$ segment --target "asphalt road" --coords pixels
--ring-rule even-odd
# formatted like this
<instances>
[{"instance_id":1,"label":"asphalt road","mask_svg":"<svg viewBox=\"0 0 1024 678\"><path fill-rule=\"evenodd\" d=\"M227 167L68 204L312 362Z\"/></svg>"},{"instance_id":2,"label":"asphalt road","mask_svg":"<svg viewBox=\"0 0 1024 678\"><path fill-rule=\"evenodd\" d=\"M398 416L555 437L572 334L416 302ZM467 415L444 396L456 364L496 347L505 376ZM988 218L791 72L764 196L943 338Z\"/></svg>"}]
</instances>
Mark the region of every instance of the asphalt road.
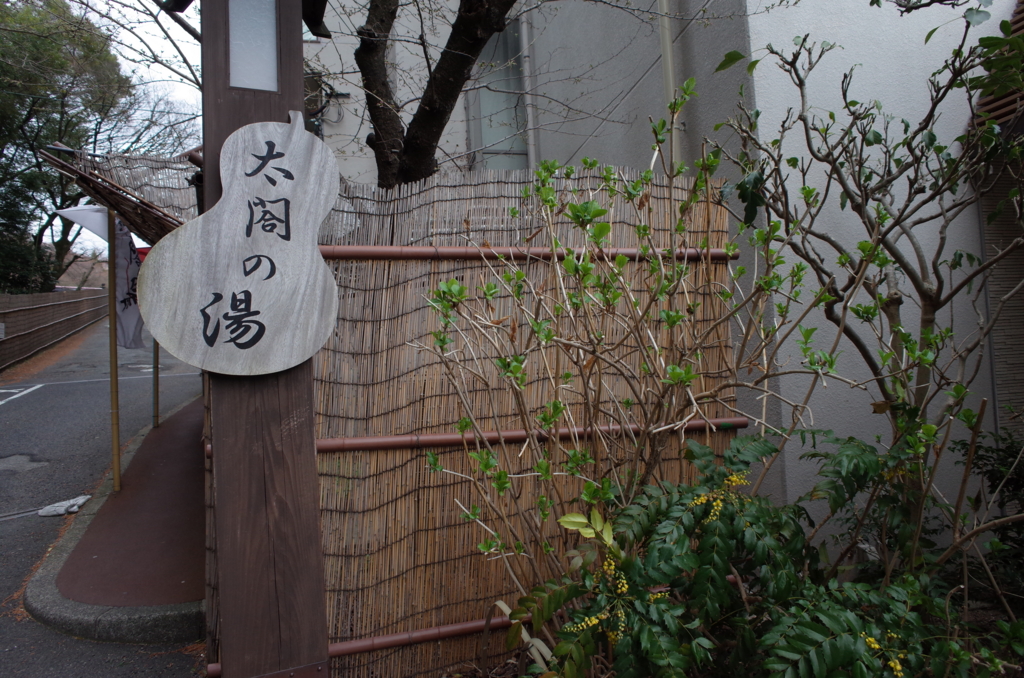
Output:
<instances>
[{"instance_id":1,"label":"asphalt road","mask_svg":"<svg viewBox=\"0 0 1024 678\"><path fill-rule=\"evenodd\" d=\"M70 637L29 619L20 605L20 591L32 570L55 541L67 519L21 513L93 491L111 467L108 334L106 319L31 360L0 373L0 634L0 676L23 678L83 678L128 676L181 677L198 675L196 667L205 663L179 646L139 646L99 643ZM119 349L120 433L124 446L152 419L152 338L145 333L146 349ZM160 351L160 407L162 416L201 394L201 380L197 370Z\"/></svg>"}]
</instances>

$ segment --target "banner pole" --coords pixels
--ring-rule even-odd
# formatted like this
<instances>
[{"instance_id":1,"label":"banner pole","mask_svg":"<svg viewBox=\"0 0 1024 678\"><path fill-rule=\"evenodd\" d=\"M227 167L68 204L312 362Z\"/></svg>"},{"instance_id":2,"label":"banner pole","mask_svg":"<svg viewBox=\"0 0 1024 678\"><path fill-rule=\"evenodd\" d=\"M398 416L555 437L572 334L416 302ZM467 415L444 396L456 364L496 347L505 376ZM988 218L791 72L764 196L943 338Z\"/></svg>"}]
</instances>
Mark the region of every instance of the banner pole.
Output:
<instances>
[{"instance_id":1,"label":"banner pole","mask_svg":"<svg viewBox=\"0 0 1024 678\"><path fill-rule=\"evenodd\" d=\"M111 425L112 451L113 491L118 492L121 488L120 448L119 431L119 405L116 318L116 287L117 277L115 213L108 209L108 311L109 333L110 371Z\"/></svg>"},{"instance_id":2,"label":"banner pole","mask_svg":"<svg viewBox=\"0 0 1024 678\"><path fill-rule=\"evenodd\" d=\"M159 405L159 344L155 338L153 340L153 428L157 428L160 424Z\"/></svg>"}]
</instances>

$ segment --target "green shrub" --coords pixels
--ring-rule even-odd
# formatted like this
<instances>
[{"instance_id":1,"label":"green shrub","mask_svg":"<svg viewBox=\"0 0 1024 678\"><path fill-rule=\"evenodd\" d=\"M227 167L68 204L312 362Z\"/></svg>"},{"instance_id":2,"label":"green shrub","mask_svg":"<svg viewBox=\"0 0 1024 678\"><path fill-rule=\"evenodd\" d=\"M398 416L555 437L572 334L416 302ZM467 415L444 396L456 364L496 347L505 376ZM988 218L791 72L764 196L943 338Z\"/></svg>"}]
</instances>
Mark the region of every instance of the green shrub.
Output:
<instances>
[{"instance_id":1,"label":"green shrub","mask_svg":"<svg viewBox=\"0 0 1024 678\"><path fill-rule=\"evenodd\" d=\"M870 581L840 582L824 548L814 546L805 535L815 527L805 506L816 498L842 508L878 482L893 486L884 471L888 456L861 442L828 438L836 450L813 453L822 463L822 481L800 502L781 506L739 491L750 465L773 451L763 438L738 437L719 461L711 449L689 440L689 457L700 474L694 485L648 486L631 504L607 521L595 507L589 517L570 513L558 521L567 529L580 532L588 541L574 553L567 576L537 589L519 601L508 640L517 642L527 613L536 633L552 619L559 626L553 673L572 678L592 668L612 669L619 678L647 676L763 676L770 678L950 676L987 676L1024 656L1024 622L1003 623L988 634L963 624L951 599L959 587L942 580L940 567L907 567L887 579L880 573Z\"/></svg>"}]
</instances>

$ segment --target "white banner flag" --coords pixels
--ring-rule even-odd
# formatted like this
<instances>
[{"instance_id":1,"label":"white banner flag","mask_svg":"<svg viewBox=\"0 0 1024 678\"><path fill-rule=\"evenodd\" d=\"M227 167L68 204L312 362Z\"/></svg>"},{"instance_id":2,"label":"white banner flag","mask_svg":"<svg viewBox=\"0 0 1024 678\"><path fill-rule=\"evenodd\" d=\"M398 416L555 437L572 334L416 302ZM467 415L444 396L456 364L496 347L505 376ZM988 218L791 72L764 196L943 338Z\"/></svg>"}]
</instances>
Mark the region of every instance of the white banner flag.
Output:
<instances>
[{"instance_id":1,"label":"white banner flag","mask_svg":"<svg viewBox=\"0 0 1024 678\"><path fill-rule=\"evenodd\" d=\"M137 284L141 261L129 230L122 222L120 218L115 218L115 232L116 242L115 247L117 283L115 293L117 308L117 345L127 348L143 348L144 344L142 339L143 321L138 307Z\"/></svg>"},{"instance_id":2,"label":"white banner flag","mask_svg":"<svg viewBox=\"0 0 1024 678\"><path fill-rule=\"evenodd\" d=\"M108 236L107 213L107 208L97 205L87 205L59 210L55 211L60 215L80 225L105 241L107 241Z\"/></svg>"},{"instance_id":3,"label":"white banner flag","mask_svg":"<svg viewBox=\"0 0 1024 678\"><path fill-rule=\"evenodd\" d=\"M119 218L115 218L115 239L114 248L116 261L111 262L108 256L108 265L115 265L116 283L115 289L116 309L115 317L117 340L117 344L125 348L144 348L142 337L143 321L138 307L137 286L138 275L141 262L130 232ZM56 211L57 213L77 223L107 241L107 209L97 205L88 205Z\"/></svg>"}]
</instances>

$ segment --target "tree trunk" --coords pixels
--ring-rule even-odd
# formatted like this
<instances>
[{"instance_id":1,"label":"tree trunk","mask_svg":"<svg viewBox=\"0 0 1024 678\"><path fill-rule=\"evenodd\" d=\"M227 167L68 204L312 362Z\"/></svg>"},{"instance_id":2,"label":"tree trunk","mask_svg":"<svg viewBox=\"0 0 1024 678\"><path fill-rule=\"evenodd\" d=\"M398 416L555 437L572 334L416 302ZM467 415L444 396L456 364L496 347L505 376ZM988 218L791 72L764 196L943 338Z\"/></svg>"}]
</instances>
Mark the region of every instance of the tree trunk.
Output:
<instances>
[{"instance_id":1,"label":"tree trunk","mask_svg":"<svg viewBox=\"0 0 1024 678\"><path fill-rule=\"evenodd\" d=\"M469 79L479 56L494 33L504 31L507 16L515 0L462 0L447 43L427 82L418 108L405 132L388 78L386 59L387 44L398 10L398 0L371 0L366 23L357 30L361 42L355 53L355 59L362 75L368 110L374 130L366 141L375 154L379 187L392 188L399 184L414 182L430 176L437 170L435 152L461 93Z\"/></svg>"},{"instance_id":2,"label":"tree trunk","mask_svg":"<svg viewBox=\"0 0 1024 678\"><path fill-rule=\"evenodd\" d=\"M366 23L357 30L361 42L353 55L363 78L367 108L374 130L366 140L374 153L378 172L378 186L389 188L397 184L399 160L403 145L403 127L388 77L386 58L387 46L398 9L398 0L374 0L370 3Z\"/></svg>"}]
</instances>

